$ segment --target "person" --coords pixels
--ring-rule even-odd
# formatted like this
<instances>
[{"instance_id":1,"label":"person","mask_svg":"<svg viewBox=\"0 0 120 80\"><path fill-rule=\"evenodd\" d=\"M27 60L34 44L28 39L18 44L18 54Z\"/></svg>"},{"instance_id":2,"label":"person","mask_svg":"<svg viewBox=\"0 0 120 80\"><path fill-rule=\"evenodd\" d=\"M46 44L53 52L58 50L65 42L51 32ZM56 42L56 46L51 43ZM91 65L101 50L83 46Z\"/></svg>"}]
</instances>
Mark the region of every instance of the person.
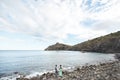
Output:
<instances>
[{"instance_id":1,"label":"person","mask_svg":"<svg viewBox=\"0 0 120 80\"><path fill-rule=\"evenodd\" d=\"M58 72L57 65L55 65L55 77L59 76L58 75Z\"/></svg>"},{"instance_id":2,"label":"person","mask_svg":"<svg viewBox=\"0 0 120 80\"><path fill-rule=\"evenodd\" d=\"M59 72L59 77L60 77L64 76L62 74L62 65L60 65Z\"/></svg>"}]
</instances>

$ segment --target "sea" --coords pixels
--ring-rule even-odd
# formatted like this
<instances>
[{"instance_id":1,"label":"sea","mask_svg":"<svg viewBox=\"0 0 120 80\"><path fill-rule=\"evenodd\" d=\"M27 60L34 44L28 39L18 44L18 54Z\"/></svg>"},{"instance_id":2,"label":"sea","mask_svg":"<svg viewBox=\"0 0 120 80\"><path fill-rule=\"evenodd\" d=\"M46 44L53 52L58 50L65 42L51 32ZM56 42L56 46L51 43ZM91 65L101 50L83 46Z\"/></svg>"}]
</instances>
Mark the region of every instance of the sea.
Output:
<instances>
[{"instance_id":1,"label":"sea","mask_svg":"<svg viewBox=\"0 0 120 80\"><path fill-rule=\"evenodd\" d=\"M1 50L0 53L0 80L14 80L21 75L25 75L25 77L29 78L38 75L42 75L43 73L50 72L54 71L55 65L58 65L58 69L60 64L61 66L62 64L63 69L67 69L69 70L73 69L78 66L82 66L86 65L102 63L104 62L111 61L115 60L114 55L115 54L111 54L97 53L89 52L71 51L50 51L32 50Z\"/></svg>"}]
</instances>

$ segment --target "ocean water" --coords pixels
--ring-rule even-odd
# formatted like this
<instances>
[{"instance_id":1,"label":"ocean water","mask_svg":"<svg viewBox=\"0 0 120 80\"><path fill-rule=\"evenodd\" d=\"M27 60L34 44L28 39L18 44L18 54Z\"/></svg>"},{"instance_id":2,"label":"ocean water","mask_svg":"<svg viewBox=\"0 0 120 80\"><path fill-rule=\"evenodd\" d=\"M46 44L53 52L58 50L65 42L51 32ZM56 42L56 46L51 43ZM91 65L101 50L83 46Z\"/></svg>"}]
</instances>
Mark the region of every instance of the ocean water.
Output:
<instances>
[{"instance_id":1,"label":"ocean water","mask_svg":"<svg viewBox=\"0 0 120 80\"><path fill-rule=\"evenodd\" d=\"M0 51L0 80L15 80L15 76L14 72L18 72L25 75L29 76L33 76L34 75L43 73L49 71L53 71L54 69L54 67L57 63L57 65L62 65L64 69L70 68L74 68L76 66L81 66L87 64L85 63L91 64L95 64L101 62L109 61L110 60L114 60L114 54L107 54L97 53L87 52L83 53L78 51L42 51L36 50L24 51L20 50L22 51L11 51L7 50L9 51Z\"/></svg>"}]
</instances>

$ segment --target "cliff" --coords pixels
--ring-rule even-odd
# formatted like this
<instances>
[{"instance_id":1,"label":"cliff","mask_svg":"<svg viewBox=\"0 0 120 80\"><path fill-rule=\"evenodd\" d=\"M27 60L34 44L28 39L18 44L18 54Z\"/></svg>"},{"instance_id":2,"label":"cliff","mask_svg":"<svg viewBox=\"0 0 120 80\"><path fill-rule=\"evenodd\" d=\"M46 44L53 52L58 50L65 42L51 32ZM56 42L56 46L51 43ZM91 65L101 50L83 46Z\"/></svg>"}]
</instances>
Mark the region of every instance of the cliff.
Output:
<instances>
[{"instance_id":1,"label":"cliff","mask_svg":"<svg viewBox=\"0 0 120 80\"><path fill-rule=\"evenodd\" d=\"M48 47L47 50L64 50L79 51L83 51L92 52L96 52L111 53L120 53L120 31L113 33L103 36L90 40L71 46L69 46L62 44L56 44Z\"/></svg>"}]
</instances>

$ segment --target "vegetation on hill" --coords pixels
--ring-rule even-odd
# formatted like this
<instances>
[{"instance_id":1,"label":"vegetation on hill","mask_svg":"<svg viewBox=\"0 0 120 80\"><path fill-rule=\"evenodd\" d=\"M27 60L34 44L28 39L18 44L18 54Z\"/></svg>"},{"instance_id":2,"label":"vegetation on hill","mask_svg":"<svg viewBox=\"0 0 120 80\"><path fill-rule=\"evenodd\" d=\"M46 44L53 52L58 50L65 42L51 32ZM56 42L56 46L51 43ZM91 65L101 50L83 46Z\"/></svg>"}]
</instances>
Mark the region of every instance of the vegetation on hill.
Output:
<instances>
[{"instance_id":1,"label":"vegetation on hill","mask_svg":"<svg viewBox=\"0 0 120 80\"><path fill-rule=\"evenodd\" d=\"M112 53L120 53L120 31L113 33L103 36L90 40L86 41L82 43L77 44L72 46L64 45L65 44L60 44L56 43L55 45L50 46L46 49L44 50L65 50L80 51L84 51L93 52L97 52Z\"/></svg>"}]
</instances>

